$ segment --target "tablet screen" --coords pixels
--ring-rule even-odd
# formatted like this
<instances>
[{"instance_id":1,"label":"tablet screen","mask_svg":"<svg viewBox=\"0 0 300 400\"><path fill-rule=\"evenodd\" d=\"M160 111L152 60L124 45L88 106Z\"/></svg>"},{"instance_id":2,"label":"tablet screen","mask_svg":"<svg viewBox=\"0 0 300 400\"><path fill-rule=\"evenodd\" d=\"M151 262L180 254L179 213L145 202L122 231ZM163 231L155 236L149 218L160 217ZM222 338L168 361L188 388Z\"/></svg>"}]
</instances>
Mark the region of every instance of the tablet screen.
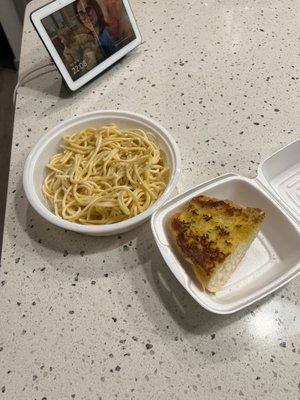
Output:
<instances>
[{"instance_id":1,"label":"tablet screen","mask_svg":"<svg viewBox=\"0 0 300 400\"><path fill-rule=\"evenodd\" d=\"M41 20L44 27L58 53L61 58L71 77L75 81L132 41L136 38L134 31L122 0L76 0Z\"/></svg>"}]
</instances>

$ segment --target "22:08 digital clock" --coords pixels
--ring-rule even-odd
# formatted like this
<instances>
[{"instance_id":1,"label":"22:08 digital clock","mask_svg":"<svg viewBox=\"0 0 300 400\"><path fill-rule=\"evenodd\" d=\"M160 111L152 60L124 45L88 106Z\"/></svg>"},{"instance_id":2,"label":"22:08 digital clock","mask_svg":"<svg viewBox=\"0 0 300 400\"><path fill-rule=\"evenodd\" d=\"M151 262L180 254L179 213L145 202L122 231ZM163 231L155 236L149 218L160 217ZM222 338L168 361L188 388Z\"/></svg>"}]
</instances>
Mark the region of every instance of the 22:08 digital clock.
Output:
<instances>
[{"instance_id":1,"label":"22:08 digital clock","mask_svg":"<svg viewBox=\"0 0 300 400\"><path fill-rule=\"evenodd\" d=\"M86 67L87 67L87 63L84 59L82 62L78 62L78 64L76 64L76 65L72 67L72 71L74 75L75 75L80 72L80 71Z\"/></svg>"}]
</instances>

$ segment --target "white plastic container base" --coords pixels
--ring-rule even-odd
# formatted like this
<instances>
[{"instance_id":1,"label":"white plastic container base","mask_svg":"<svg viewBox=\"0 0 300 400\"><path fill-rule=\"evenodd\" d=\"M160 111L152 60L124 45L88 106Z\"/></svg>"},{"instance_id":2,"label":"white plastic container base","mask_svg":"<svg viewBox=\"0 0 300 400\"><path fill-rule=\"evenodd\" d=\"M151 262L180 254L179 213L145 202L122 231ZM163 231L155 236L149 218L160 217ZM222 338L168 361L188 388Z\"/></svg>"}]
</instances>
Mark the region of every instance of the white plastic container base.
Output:
<instances>
[{"instance_id":1,"label":"white plastic container base","mask_svg":"<svg viewBox=\"0 0 300 400\"><path fill-rule=\"evenodd\" d=\"M178 196L167 203L154 213L151 220L152 231L158 246L168 266L178 280L198 303L211 312L222 314L227 314L235 312L249 305L271 293L288 282L300 273L300 232L299 219L290 204L284 202L286 190L276 194L277 182L281 182L278 187L283 187L281 177L286 181L296 176L300 177L299 149L300 141L296 141L265 161L260 168L258 178L254 180L232 174L227 174L204 183ZM234 274L221 291L214 294L205 291L195 277L191 267L180 254L170 234L169 227L170 217L175 213L181 211L189 200L200 194L206 194L222 199L229 199L248 206L258 207L266 212L266 218L258 235L250 247ZM296 200L296 212L299 207L299 197L300 179L296 185L292 179L291 183L293 188L291 192ZM274 169L272 157L276 157L277 170ZM287 163L285 154L289 154ZM291 153L295 154L293 159Z\"/></svg>"}]
</instances>

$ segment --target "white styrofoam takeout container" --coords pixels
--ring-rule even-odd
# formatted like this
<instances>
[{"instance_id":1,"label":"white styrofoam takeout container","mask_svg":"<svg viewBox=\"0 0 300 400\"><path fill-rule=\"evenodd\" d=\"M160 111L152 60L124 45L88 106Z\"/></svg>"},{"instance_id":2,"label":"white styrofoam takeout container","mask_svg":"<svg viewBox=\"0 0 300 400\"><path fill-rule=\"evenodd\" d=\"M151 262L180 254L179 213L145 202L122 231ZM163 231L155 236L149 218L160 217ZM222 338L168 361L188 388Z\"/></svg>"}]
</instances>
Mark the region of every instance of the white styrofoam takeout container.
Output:
<instances>
[{"instance_id":1,"label":"white styrofoam takeout container","mask_svg":"<svg viewBox=\"0 0 300 400\"><path fill-rule=\"evenodd\" d=\"M174 198L161 207L152 215L151 222L152 231L159 249L167 264L177 279L195 300L209 311L220 314L227 314L235 312L253 303L279 288L298 275L300 271L300 139L282 149L267 159L259 166L257 179L250 179L234 174L227 174L201 184ZM214 294L204 291L195 277L191 268L179 252L170 234L169 225L170 217L175 213L181 211L189 200L200 194L206 194L222 199L229 199L245 205L260 208L266 212L266 218L258 235L248 250L244 258L231 278L220 292Z\"/></svg>"},{"instance_id":2,"label":"white styrofoam takeout container","mask_svg":"<svg viewBox=\"0 0 300 400\"><path fill-rule=\"evenodd\" d=\"M23 175L23 184L26 195L33 208L43 217L50 222L64 229L70 230L84 234L96 236L105 236L117 234L133 229L148 219L154 211L164 204L174 191L177 185L179 179L181 162L178 147L175 141L165 128L155 121L147 117L131 112L115 110L105 110L87 113L68 120L58 125L51 130L39 140L31 151L26 160ZM57 216L49 209L49 205L43 195L41 190L43 181L46 173L46 166L53 155L59 151L59 146L64 135L73 133L89 127L100 127L114 122L120 129L142 129L152 133L155 137L159 146L165 151L171 171L170 180L164 192L158 200L144 212L134 217L118 223L103 225L83 225L67 221Z\"/></svg>"}]
</instances>

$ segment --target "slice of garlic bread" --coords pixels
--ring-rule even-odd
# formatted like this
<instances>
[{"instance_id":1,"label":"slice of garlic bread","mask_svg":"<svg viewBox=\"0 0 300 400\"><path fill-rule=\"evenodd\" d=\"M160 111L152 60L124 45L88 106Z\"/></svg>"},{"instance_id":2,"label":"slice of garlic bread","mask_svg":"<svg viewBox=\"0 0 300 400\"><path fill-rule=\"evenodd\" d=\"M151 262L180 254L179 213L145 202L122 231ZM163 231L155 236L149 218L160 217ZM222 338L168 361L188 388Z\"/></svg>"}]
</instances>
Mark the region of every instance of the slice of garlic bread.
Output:
<instances>
[{"instance_id":1,"label":"slice of garlic bread","mask_svg":"<svg viewBox=\"0 0 300 400\"><path fill-rule=\"evenodd\" d=\"M246 207L228 200L221 200L208 196L200 195L190 200L183 212L173 215L171 221L171 231L174 238L185 259L192 265L196 276L202 284L204 288L211 292L218 292L232 275L236 268L248 249L250 245L255 238L265 217L265 213L261 210L257 208Z\"/></svg>"}]
</instances>

